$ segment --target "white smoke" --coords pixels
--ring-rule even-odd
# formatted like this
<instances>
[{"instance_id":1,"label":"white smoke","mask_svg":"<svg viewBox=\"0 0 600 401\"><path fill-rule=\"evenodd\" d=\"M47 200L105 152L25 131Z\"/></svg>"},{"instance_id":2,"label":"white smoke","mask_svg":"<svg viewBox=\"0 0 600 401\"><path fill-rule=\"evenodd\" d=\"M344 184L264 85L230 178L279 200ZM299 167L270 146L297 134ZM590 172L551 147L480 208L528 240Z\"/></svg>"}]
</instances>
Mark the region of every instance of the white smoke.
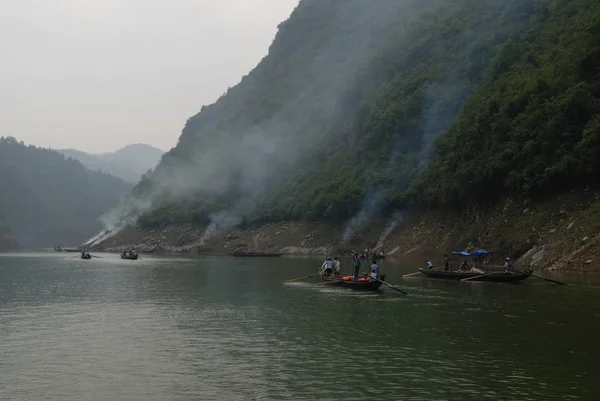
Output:
<instances>
[{"instance_id":1,"label":"white smoke","mask_svg":"<svg viewBox=\"0 0 600 401\"><path fill-rule=\"evenodd\" d=\"M130 197L123 200L120 205L109 212L100 217L100 221L104 226L104 230L90 238L81 245L85 247L90 247L98 245L119 233L128 226L133 225L141 214L150 209L151 205L150 201L136 199L131 197Z\"/></svg>"},{"instance_id":2,"label":"white smoke","mask_svg":"<svg viewBox=\"0 0 600 401\"><path fill-rule=\"evenodd\" d=\"M210 215L210 224L208 225L199 241L199 245L201 246L205 244L217 228L229 228L234 227L238 225L243 221L242 217L231 213L227 211L221 211Z\"/></svg>"},{"instance_id":3,"label":"white smoke","mask_svg":"<svg viewBox=\"0 0 600 401\"><path fill-rule=\"evenodd\" d=\"M380 237L374 250L380 249L385 241L393 232L402 221L404 219L405 215L403 211L396 210L393 214L391 218L389 219L387 227Z\"/></svg>"},{"instance_id":4,"label":"white smoke","mask_svg":"<svg viewBox=\"0 0 600 401\"><path fill-rule=\"evenodd\" d=\"M346 243L354 233L362 231L373 218L377 214L379 213L383 205L384 195L382 191L368 194L364 200L360 211L351 219L347 222L345 228L342 239L342 244Z\"/></svg>"}]
</instances>

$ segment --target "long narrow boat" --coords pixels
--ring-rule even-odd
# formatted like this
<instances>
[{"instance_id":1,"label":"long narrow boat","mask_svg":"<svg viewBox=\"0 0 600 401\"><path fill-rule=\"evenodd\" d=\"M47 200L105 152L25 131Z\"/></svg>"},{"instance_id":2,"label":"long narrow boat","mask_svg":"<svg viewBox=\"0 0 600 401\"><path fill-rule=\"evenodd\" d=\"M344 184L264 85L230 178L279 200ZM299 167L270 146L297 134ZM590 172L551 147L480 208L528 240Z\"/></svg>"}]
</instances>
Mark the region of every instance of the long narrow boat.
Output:
<instances>
[{"instance_id":1,"label":"long narrow boat","mask_svg":"<svg viewBox=\"0 0 600 401\"><path fill-rule=\"evenodd\" d=\"M230 255L236 257L279 257L283 255L283 253L276 253L260 252L250 251L246 252L240 251L234 251L236 252L231 252Z\"/></svg>"},{"instance_id":2,"label":"long narrow boat","mask_svg":"<svg viewBox=\"0 0 600 401\"><path fill-rule=\"evenodd\" d=\"M424 275L428 277L433 278L452 280L459 280L474 277L478 277L470 281L502 282L512 283L524 280L530 277L533 271L529 271L521 273L492 272L482 275L482 273L470 272L455 272L451 271L429 270L421 268L418 270Z\"/></svg>"},{"instance_id":3,"label":"long narrow boat","mask_svg":"<svg viewBox=\"0 0 600 401\"><path fill-rule=\"evenodd\" d=\"M355 290L370 291L376 291L381 287L382 283L381 281L374 280L366 276L359 276L359 280L353 280L352 275L341 275L340 277L336 277L333 275L321 275L322 280L329 283L328 285L343 287L348 288ZM385 280L385 275L381 275L379 278L383 281Z\"/></svg>"}]
</instances>

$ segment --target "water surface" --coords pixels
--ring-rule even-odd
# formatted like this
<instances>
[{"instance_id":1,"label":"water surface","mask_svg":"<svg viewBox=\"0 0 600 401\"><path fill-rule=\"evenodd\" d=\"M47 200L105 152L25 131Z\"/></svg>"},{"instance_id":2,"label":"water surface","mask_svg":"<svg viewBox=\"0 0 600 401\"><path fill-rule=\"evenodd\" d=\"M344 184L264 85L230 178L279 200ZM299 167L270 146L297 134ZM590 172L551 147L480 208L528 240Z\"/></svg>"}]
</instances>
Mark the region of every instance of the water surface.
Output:
<instances>
[{"instance_id":1,"label":"water surface","mask_svg":"<svg viewBox=\"0 0 600 401\"><path fill-rule=\"evenodd\" d=\"M383 271L411 295L402 298L389 289L376 293L359 293L312 284L317 281L283 284L286 279L313 273L320 262L302 259L250 259L206 257L145 257L138 261L122 261L115 254L85 262L66 253L0 255L0 400L307 400L597 400L600 393L600 282L592 280L561 287L531 279L520 285L460 283L421 279L401 279L401 275L415 269L383 263Z\"/></svg>"}]
</instances>

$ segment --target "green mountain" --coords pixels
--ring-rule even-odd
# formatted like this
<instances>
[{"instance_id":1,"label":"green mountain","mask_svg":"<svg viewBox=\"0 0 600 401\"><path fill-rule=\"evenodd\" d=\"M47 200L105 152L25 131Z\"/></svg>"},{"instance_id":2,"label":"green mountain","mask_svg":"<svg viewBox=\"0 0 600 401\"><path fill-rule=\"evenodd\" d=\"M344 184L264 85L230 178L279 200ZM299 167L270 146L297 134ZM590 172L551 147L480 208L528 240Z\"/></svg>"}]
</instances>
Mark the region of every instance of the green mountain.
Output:
<instances>
[{"instance_id":1,"label":"green mountain","mask_svg":"<svg viewBox=\"0 0 600 401\"><path fill-rule=\"evenodd\" d=\"M188 120L176 147L166 154L155 171L143 178L133 191L138 197L153 200L153 209L138 220L145 227L185 221L215 222L216 216L238 217L249 223L299 219L341 221L367 219L395 208L433 206L459 210L472 203L493 202L503 196L542 197L594 181L598 168L600 116L598 94L600 79L600 3L594 0L385 0L370 2L361 0L302 0L288 20L281 24L268 54L257 67L217 101Z\"/></svg>"},{"instance_id":2,"label":"green mountain","mask_svg":"<svg viewBox=\"0 0 600 401\"><path fill-rule=\"evenodd\" d=\"M79 161L89 169L101 171L132 183L137 183L147 171L155 168L164 153L162 150L156 148L146 144L130 144L114 152L98 154L92 154L73 149L63 149L58 151L66 156Z\"/></svg>"},{"instance_id":3,"label":"green mountain","mask_svg":"<svg viewBox=\"0 0 600 401\"><path fill-rule=\"evenodd\" d=\"M0 237L8 237L26 247L47 247L59 244L64 246L77 245L101 229L99 218L114 207L118 205L122 197L129 192L132 186L117 178L104 173L87 170L80 162L70 159L55 151L25 145L12 137L0 138Z\"/></svg>"}]
</instances>

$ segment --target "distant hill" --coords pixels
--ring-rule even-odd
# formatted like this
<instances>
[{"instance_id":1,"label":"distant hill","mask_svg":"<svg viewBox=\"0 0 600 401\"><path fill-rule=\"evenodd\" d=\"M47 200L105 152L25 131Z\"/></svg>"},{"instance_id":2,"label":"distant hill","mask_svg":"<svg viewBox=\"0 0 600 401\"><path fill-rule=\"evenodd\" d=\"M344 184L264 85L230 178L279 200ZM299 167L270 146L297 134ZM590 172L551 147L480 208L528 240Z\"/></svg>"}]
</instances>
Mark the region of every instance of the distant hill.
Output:
<instances>
[{"instance_id":1,"label":"distant hill","mask_svg":"<svg viewBox=\"0 0 600 401\"><path fill-rule=\"evenodd\" d=\"M48 247L58 244L65 246L78 245L102 228L99 218L118 204L131 188L131 184L106 173L88 170L78 161L66 158L58 152L26 145L12 137L0 138L0 248L15 248L17 243L29 248L34 247Z\"/></svg>"},{"instance_id":2,"label":"distant hill","mask_svg":"<svg viewBox=\"0 0 600 401\"><path fill-rule=\"evenodd\" d=\"M146 144L131 144L114 152L98 154L91 154L81 151L73 149L57 150L66 156L79 161L89 169L102 171L120 178L126 181L134 183L138 182L143 174L155 167L164 153L162 150L156 148Z\"/></svg>"}]
</instances>

